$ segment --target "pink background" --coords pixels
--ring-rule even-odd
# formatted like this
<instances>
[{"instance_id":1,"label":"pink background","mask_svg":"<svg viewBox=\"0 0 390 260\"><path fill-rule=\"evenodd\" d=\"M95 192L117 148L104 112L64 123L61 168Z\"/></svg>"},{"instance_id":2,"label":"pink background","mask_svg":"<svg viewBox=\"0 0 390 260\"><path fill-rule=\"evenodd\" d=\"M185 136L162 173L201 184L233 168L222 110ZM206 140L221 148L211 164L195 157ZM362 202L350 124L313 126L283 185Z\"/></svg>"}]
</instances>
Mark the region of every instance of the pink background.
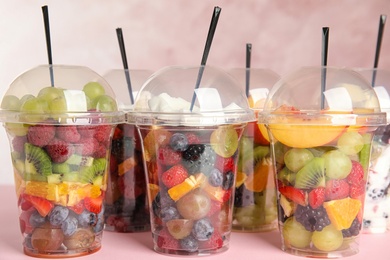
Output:
<instances>
[{"instance_id":1,"label":"pink background","mask_svg":"<svg viewBox=\"0 0 390 260\"><path fill-rule=\"evenodd\" d=\"M200 62L214 6L220 6L222 10L207 64L228 68L245 66L245 43L252 42L252 67L269 68L282 75L301 66L320 65L321 57L321 41L322 27L330 27L328 65L346 67L373 67L374 57L380 14L390 14L390 0L222 0L218 1L194 0L117 0L113 1L99 0L59 1L0 0L0 97L2 97L12 80L26 70L37 65L47 63L46 49L41 6L47 4L49 9L53 55L53 62L59 64L72 64L88 66L97 72L103 74L109 69L122 67L115 29L121 26L124 35L129 66L132 69L149 69L154 70L171 65L198 65ZM3 127L0 131L1 165L0 183L12 183L11 164L7 139ZM386 25L383 40L379 68L390 69L390 25Z\"/></svg>"}]
</instances>

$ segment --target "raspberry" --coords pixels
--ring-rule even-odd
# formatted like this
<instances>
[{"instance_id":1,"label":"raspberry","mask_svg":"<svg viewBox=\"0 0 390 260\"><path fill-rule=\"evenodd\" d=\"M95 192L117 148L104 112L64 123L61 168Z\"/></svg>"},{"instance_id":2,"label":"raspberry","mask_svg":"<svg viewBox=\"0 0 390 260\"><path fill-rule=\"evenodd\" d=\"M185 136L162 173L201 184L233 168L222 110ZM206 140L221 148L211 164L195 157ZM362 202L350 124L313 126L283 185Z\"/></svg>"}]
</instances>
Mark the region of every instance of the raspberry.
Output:
<instances>
[{"instance_id":1,"label":"raspberry","mask_svg":"<svg viewBox=\"0 0 390 260\"><path fill-rule=\"evenodd\" d=\"M166 171L162 173L161 179L164 184L167 188L170 188L177 185L178 184L182 183L188 176L188 172L187 171L183 166L179 165L175 165Z\"/></svg>"},{"instance_id":2,"label":"raspberry","mask_svg":"<svg viewBox=\"0 0 390 260\"><path fill-rule=\"evenodd\" d=\"M82 137L87 138L91 138L93 137L95 132L96 126L84 125L82 126L77 126L77 130L81 136Z\"/></svg>"},{"instance_id":3,"label":"raspberry","mask_svg":"<svg viewBox=\"0 0 390 260\"><path fill-rule=\"evenodd\" d=\"M347 179L348 183L352 185L360 183L363 180L364 176L364 170L362 166L359 162L352 160L352 167L351 171L347 177Z\"/></svg>"},{"instance_id":4,"label":"raspberry","mask_svg":"<svg viewBox=\"0 0 390 260\"><path fill-rule=\"evenodd\" d=\"M94 153L94 157L97 158L105 158L106 156L107 148L104 144L100 143L96 148Z\"/></svg>"},{"instance_id":5,"label":"raspberry","mask_svg":"<svg viewBox=\"0 0 390 260\"><path fill-rule=\"evenodd\" d=\"M97 141L104 144L108 144L109 143L110 135L112 130L112 126L108 125L102 125L95 127L95 129L94 136Z\"/></svg>"},{"instance_id":6,"label":"raspberry","mask_svg":"<svg viewBox=\"0 0 390 260\"><path fill-rule=\"evenodd\" d=\"M83 155L84 156L92 156L99 146L99 144L95 138L84 138L79 141L77 145L77 151Z\"/></svg>"},{"instance_id":7,"label":"raspberry","mask_svg":"<svg viewBox=\"0 0 390 260\"><path fill-rule=\"evenodd\" d=\"M75 126L60 126L56 128L56 133L57 137L67 142L74 143L79 141L81 136L77 130L77 127Z\"/></svg>"},{"instance_id":8,"label":"raspberry","mask_svg":"<svg viewBox=\"0 0 390 260\"><path fill-rule=\"evenodd\" d=\"M13 150L21 154L24 154L24 145L27 141L27 137L25 136L15 136L12 140L12 144Z\"/></svg>"},{"instance_id":9,"label":"raspberry","mask_svg":"<svg viewBox=\"0 0 390 260\"><path fill-rule=\"evenodd\" d=\"M326 200L336 200L345 198L349 196L350 188L346 180L347 179L332 179L328 181L327 180L326 185L325 196Z\"/></svg>"},{"instance_id":10,"label":"raspberry","mask_svg":"<svg viewBox=\"0 0 390 260\"><path fill-rule=\"evenodd\" d=\"M48 154L51 158L53 162L57 163L61 163L66 161L73 153L73 147L64 141L59 139L53 139L45 148Z\"/></svg>"},{"instance_id":11,"label":"raspberry","mask_svg":"<svg viewBox=\"0 0 390 260\"><path fill-rule=\"evenodd\" d=\"M163 165L167 165L169 166L177 164L181 161L181 153L177 151L175 151L169 147L168 146L164 146L159 148L157 154L157 160Z\"/></svg>"},{"instance_id":12,"label":"raspberry","mask_svg":"<svg viewBox=\"0 0 390 260\"><path fill-rule=\"evenodd\" d=\"M223 238L220 234L220 233L215 230L209 239L205 241L199 241L199 249L213 249L213 250L221 248L223 245Z\"/></svg>"},{"instance_id":13,"label":"raspberry","mask_svg":"<svg viewBox=\"0 0 390 260\"><path fill-rule=\"evenodd\" d=\"M37 125L33 126L30 126L28 129L27 138L30 143L36 146L43 147L47 145L54 138L55 134L55 127L51 125Z\"/></svg>"},{"instance_id":14,"label":"raspberry","mask_svg":"<svg viewBox=\"0 0 390 260\"><path fill-rule=\"evenodd\" d=\"M189 133L185 134L188 141L188 144L198 144L200 143L200 139L199 138L196 134L192 133Z\"/></svg>"},{"instance_id":15,"label":"raspberry","mask_svg":"<svg viewBox=\"0 0 390 260\"><path fill-rule=\"evenodd\" d=\"M220 202L215 200L211 200L210 209L208 213L207 214L208 217L210 217L216 213L221 211L222 207L223 204Z\"/></svg>"},{"instance_id":16,"label":"raspberry","mask_svg":"<svg viewBox=\"0 0 390 260\"><path fill-rule=\"evenodd\" d=\"M235 166L234 162L234 158L232 157L225 158L217 155L215 163L215 167L223 173L225 173L229 171L233 171L233 170Z\"/></svg>"},{"instance_id":17,"label":"raspberry","mask_svg":"<svg viewBox=\"0 0 390 260\"><path fill-rule=\"evenodd\" d=\"M160 248L165 249L178 250L180 247L179 241L172 237L172 235L165 229L164 229L160 231L157 238L157 246Z\"/></svg>"}]
</instances>

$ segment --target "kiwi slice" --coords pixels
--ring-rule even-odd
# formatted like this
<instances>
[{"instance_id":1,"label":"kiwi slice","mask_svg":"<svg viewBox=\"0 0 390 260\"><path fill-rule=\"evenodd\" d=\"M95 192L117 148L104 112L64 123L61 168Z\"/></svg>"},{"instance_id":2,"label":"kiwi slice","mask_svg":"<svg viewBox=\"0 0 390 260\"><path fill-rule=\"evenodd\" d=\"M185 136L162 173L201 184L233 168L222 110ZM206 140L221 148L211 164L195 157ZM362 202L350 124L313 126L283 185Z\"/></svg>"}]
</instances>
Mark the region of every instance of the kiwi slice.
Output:
<instances>
[{"instance_id":1,"label":"kiwi slice","mask_svg":"<svg viewBox=\"0 0 390 260\"><path fill-rule=\"evenodd\" d=\"M62 181L67 182L78 182L79 180L79 173L77 172L69 172L62 174Z\"/></svg>"},{"instance_id":2,"label":"kiwi slice","mask_svg":"<svg viewBox=\"0 0 390 260\"><path fill-rule=\"evenodd\" d=\"M244 172L248 174L252 173L254 168L257 163L261 162L262 159L269 154L270 150L268 146L258 146L253 149L253 151L243 154L241 162L241 165L239 161L238 168L238 170Z\"/></svg>"},{"instance_id":3,"label":"kiwi slice","mask_svg":"<svg viewBox=\"0 0 390 260\"><path fill-rule=\"evenodd\" d=\"M52 164L50 158L46 152L41 148L33 145L29 143L25 143L25 147L24 145L25 151L25 172L29 174L38 174L44 176L48 176L52 174Z\"/></svg>"},{"instance_id":4,"label":"kiwi slice","mask_svg":"<svg viewBox=\"0 0 390 260\"><path fill-rule=\"evenodd\" d=\"M79 174L79 180L84 183L89 183L93 184L97 176L102 176L106 170L107 160L103 158L98 158L100 159L95 159L92 165L86 167L82 167Z\"/></svg>"},{"instance_id":5,"label":"kiwi slice","mask_svg":"<svg viewBox=\"0 0 390 260\"><path fill-rule=\"evenodd\" d=\"M69 164L65 163L53 163L52 166L52 172L55 173L61 173L59 174L67 173L71 171L70 168Z\"/></svg>"},{"instance_id":6,"label":"kiwi slice","mask_svg":"<svg viewBox=\"0 0 390 260\"><path fill-rule=\"evenodd\" d=\"M301 189L309 189L321 186L325 188L325 158L315 157L305 165L302 169L297 172L295 180L295 187Z\"/></svg>"},{"instance_id":7,"label":"kiwi slice","mask_svg":"<svg viewBox=\"0 0 390 260\"><path fill-rule=\"evenodd\" d=\"M288 184L294 185L296 177L296 173L290 170L286 167L285 167L279 171L277 175L278 180L282 181L283 183Z\"/></svg>"},{"instance_id":8,"label":"kiwi slice","mask_svg":"<svg viewBox=\"0 0 390 260\"><path fill-rule=\"evenodd\" d=\"M78 154L72 154L66 161L65 163L72 165L83 166L90 166L93 164L94 158L89 156L82 156Z\"/></svg>"},{"instance_id":9,"label":"kiwi slice","mask_svg":"<svg viewBox=\"0 0 390 260\"><path fill-rule=\"evenodd\" d=\"M61 174L54 174L47 176L47 181L48 183L57 184L61 183L62 179Z\"/></svg>"}]
</instances>

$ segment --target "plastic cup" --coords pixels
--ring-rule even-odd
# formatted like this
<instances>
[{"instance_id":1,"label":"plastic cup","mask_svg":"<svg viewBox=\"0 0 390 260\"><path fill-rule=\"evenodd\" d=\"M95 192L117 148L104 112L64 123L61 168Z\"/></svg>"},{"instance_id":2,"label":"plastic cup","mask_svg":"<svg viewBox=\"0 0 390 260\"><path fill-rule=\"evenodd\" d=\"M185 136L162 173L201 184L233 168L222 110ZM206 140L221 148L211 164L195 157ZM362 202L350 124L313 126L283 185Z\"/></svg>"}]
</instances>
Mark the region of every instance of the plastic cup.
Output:
<instances>
[{"instance_id":1,"label":"plastic cup","mask_svg":"<svg viewBox=\"0 0 390 260\"><path fill-rule=\"evenodd\" d=\"M386 113L381 113L378 99L374 91L363 77L351 70L327 67L306 67L298 70L284 77L274 86L269 95L262 115L258 121L266 124L271 141L272 156L274 161L278 194L279 227L282 241L282 249L288 253L307 257L336 258L356 254L359 250L359 237L363 219L364 199L372 141L375 130L380 126L386 124ZM324 78L326 79L323 92L321 86Z\"/></svg>"},{"instance_id":2,"label":"plastic cup","mask_svg":"<svg viewBox=\"0 0 390 260\"><path fill-rule=\"evenodd\" d=\"M373 141L372 154L370 162L370 172L367 184L366 191L365 205L363 219L363 233L372 233L374 234L387 232L390 228L390 198L389 194L390 178L390 142L389 144L390 131L390 71L382 69L355 69L372 84L373 75L375 79L373 87L378 97L381 109L381 111L387 113L387 125L379 127L375 132Z\"/></svg>"},{"instance_id":3,"label":"plastic cup","mask_svg":"<svg viewBox=\"0 0 390 260\"><path fill-rule=\"evenodd\" d=\"M128 114L128 120L135 122L143 141L142 145L150 205L151 227L155 251L164 254L201 256L226 251L229 246L233 207L234 190L240 137L247 122L254 120L254 115L248 105L247 99L231 76L218 68L207 66L203 67L170 67L159 70L145 83L136 99L134 113ZM193 92L201 69L203 74L199 87ZM197 97L191 112L191 101L195 92Z\"/></svg>"},{"instance_id":4,"label":"plastic cup","mask_svg":"<svg viewBox=\"0 0 390 260\"><path fill-rule=\"evenodd\" d=\"M124 232L141 232L150 230L150 222L149 207L147 197L145 176L140 138L134 124L118 124L115 129L111 147L110 164L108 179L108 188L105 195L105 230L109 231ZM124 111L128 111L132 110L132 103L130 96L124 69L115 69L107 72L103 76L114 90L118 102L119 110ZM129 72L134 99L142 85L153 72L146 70L130 70Z\"/></svg>"},{"instance_id":5,"label":"plastic cup","mask_svg":"<svg viewBox=\"0 0 390 260\"><path fill-rule=\"evenodd\" d=\"M252 232L269 231L277 228L277 216L276 193L275 183L273 175L273 166L271 158L270 145L269 139L266 127L262 124L258 124L257 119L256 121L248 123L244 130L240 143L240 150L238 162L232 227L233 231ZM249 92L248 101L250 106L254 111L256 116L263 108L267 97L271 88L280 78L276 73L268 69L252 68L248 69L242 68L238 68L227 71L237 80L244 92L246 85L247 72L249 72Z\"/></svg>"},{"instance_id":6,"label":"plastic cup","mask_svg":"<svg viewBox=\"0 0 390 260\"><path fill-rule=\"evenodd\" d=\"M24 253L30 256L48 258L71 257L86 255L96 252L101 248L104 220L103 215L104 211L103 200L107 184L107 170L112 133L116 124L124 121L124 114L118 112L114 95L106 81L93 71L85 67L56 65L51 67L46 65L33 68L20 75L12 82L1 102L0 121L4 123L10 145L12 163L14 167L15 187L18 200L19 219ZM50 71L52 71L55 87L50 86Z\"/></svg>"}]
</instances>

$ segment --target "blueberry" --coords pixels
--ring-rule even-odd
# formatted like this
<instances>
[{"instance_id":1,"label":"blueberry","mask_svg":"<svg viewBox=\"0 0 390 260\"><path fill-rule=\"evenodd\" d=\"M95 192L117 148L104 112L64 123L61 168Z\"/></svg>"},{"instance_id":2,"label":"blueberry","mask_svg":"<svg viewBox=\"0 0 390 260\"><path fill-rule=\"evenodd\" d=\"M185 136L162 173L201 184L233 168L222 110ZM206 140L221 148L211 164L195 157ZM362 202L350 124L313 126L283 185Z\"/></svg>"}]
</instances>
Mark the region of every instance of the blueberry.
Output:
<instances>
[{"instance_id":1,"label":"blueberry","mask_svg":"<svg viewBox=\"0 0 390 260\"><path fill-rule=\"evenodd\" d=\"M214 168L215 169L212 169L209 175L209 176L208 180L211 185L215 187L222 186L223 180L223 175L218 169Z\"/></svg>"},{"instance_id":2,"label":"blueberry","mask_svg":"<svg viewBox=\"0 0 390 260\"><path fill-rule=\"evenodd\" d=\"M97 215L94 213L90 212L86 210L84 210L81 214L77 216L77 219L80 226L85 228L91 226L95 226L97 222Z\"/></svg>"},{"instance_id":3,"label":"blueberry","mask_svg":"<svg viewBox=\"0 0 390 260\"><path fill-rule=\"evenodd\" d=\"M212 235L214 231L214 228L211 222L208 218L204 218L195 222L194 227L193 225L192 233L195 238L200 241L205 241L209 239Z\"/></svg>"},{"instance_id":4,"label":"blueberry","mask_svg":"<svg viewBox=\"0 0 390 260\"><path fill-rule=\"evenodd\" d=\"M62 222L68 217L69 213L69 209L65 207L61 206L57 206L55 207L54 207L49 216L50 222L52 225L56 226L61 225Z\"/></svg>"},{"instance_id":5,"label":"blueberry","mask_svg":"<svg viewBox=\"0 0 390 260\"><path fill-rule=\"evenodd\" d=\"M46 219L46 218L41 216L38 211L34 211L31 215L29 219L29 222L32 227L38 227L44 223L45 223Z\"/></svg>"},{"instance_id":6,"label":"blueberry","mask_svg":"<svg viewBox=\"0 0 390 260\"><path fill-rule=\"evenodd\" d=\"M190 252L194 252L198 250L198 241L192 236L188 236L180 240L180 244L181 248L185 250Z\"/></svg>"},{"instance_id":7,"label":"blueberry","mask_svg":"<svg viewBox=\"0 0 390 260\"><path fill-rule=\"evenodd\" d=\"M184 134L180 133L174 133L170 139L170 143L169 143L172 149L176 151L181 151L179 152L185 151L188 147L188 140L186 136Z\"/></svg>"},{"instance_id":8,"label":"blueberry","mask_svg":"<svg viewBox=\"0 0 390 260\"><path fill-rule=\"evenodd\" d=\"M69 236L73 235L76 231L77 230L78 222L77 218L71 215L70 215L62 222L61 227L61 228L65 236Z\"/></svg>"},{"instance_id":9,"label":"blueberry","mask_svg":"<svg viewBox=\"0 0 390 260\"><path fill-rule=\"evenodd\" d=\"M169 206L171 207L162 207L159 214L163 222L166 222L173 219L178 219L180 215L179 215L178 211L175 207Z\"/></svg>"},{"instance_id":10,"label":"blueberry","mask_svg":"<svg viewBox=\"0 0 390 260\"><path fill-rule=\"evenodd\" d=\"M222 187L224 190L228 190L233 186L235 179L234 173L231 171L229 171L224 174L223 179Z\"/></svg>"}]
</instances>

